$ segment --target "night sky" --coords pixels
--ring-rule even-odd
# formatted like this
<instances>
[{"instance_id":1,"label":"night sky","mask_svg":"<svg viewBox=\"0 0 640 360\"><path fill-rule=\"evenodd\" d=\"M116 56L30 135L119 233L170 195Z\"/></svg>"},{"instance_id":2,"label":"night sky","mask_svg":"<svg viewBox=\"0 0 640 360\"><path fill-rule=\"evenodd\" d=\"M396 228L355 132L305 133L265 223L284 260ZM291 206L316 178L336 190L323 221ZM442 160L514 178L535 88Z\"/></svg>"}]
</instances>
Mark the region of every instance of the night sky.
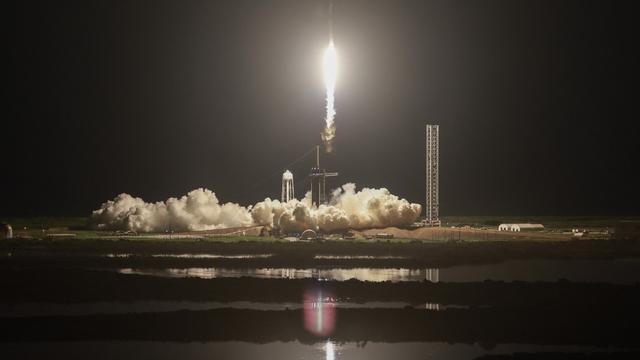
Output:
<instances>
[{"instance_id":1,"label":"night sky","mask_svg":"<svg viewBox=\"0 0 640 360\"><path fill-rule=\"evenodd\" d=\"M269 196L279 198L281 170L319 142L324 122L324 89L320 60L328 39L327 1L81 1L19 1L4 7L7 45L8 99L3 118L3 193L0 216L85 215L122 191L155 202L202 186L214 190L221 200L250 205ZM617 2L563 1L334 1L334 35L339 64L335 153L323 159L326 168L341 174L331 182L332 186L354 181L359 187L384 187L413 202L424 203L424 124L441 124L441 215L630 215L640 213L638 97L636 13ZM312 157L291 168L301 197Z\"/></svg>"}]
</instances>

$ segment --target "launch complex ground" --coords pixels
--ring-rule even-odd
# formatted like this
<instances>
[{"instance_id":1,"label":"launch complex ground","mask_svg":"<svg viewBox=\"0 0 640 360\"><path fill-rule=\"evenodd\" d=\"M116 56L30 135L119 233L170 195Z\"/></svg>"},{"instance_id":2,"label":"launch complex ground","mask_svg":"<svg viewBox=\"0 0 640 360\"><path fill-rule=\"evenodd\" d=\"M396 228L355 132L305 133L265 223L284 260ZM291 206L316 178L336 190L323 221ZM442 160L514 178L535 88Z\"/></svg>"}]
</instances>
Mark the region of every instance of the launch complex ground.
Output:
<instances>
[{"instance_id":1,"label":"launch complex ground","mask_svg":"<svg viewBox=\"0 0 640 360\"><path fill-rule=\"evenodd\" d=\"M0 257L6 265L21 266L31 261L44 262L52 261L54 266L121 267L227 267L231 266L280 267L382 267L419 268L496 262L526 259L615 259L640 258L640 237L620 241L615 235L619 223L630 222L637 223L639 219L630 217L478 217L445 217L441 227L415 227L354 230L323 235L319 240L305 240L291 236L260 236L263 226L174 233L137 233L93 230L87 228L86 218L50 218L10 219L14 228L14 239L0 239ZM497 231L497 224L502 222L537 222L546 224L544 231L518 232ZM582 229L586 235L577 239L571 231L577 228ZM255 258L243 257L252 254L269 254ZM162 257L161 254L177 254L181 256Z\"/></svg>"},{"instance_id":2,"label":"launch complex ground","mask_svg":"<svg viewBox=\"0 0 640 360\"><path fill-rule=\"evenodd\" d=\"M6 341L128 341L197 342L234 341L259 343L296 341L310 345L325 340L301 329L301 296L310 289L323 289L331 304L354 304L359 308L338 308L340 322L330 339L343 343L350 341L400 343L420 341L495 344L510 343L565 344L638 349L640 287L636 275L640 266L640 240L619 240L609 235L620 218L444 218L442 227L394 228L354 231L354 239L330 239L307 241L252 235L259 227L188 233L136 235L84 229L86 219L10 219L16 229L14 238L0 240L0 286L6 290L0 302L0 318L11 330L1 340ZM544 222L545 230L531 233L497 232L495 222ZM513 281L482 275L484 269L503 269L507 277L516 274ZM578 227L589 230L590 237L573 239L570 229ZM450 275L464 269L476 277L455 281ZM92 308L100 306L126 307L124 313ZM395 234L394 238L367 237L382 232ZM518 264L525 264L531 281L523 277ZM580 280L583 273L594 277L590 283ZM599 274L612 274L606 281L598 280ZM258 304L256 308L244 308L236 304ZM402 307L386 308L384 304L398 304ZM222 304L222 308L208 308L214 303Z\"/></svg>"},{"instance_id":3,"label":"launch complex ground","mask_svg":"<svg viewBox=\"0 0 640 360\"><path fill-rule=\"evenodd\" d=\"M297 269L318 268L397 268L414 269L437 268L473 264L490 264L513 260L543 259L558 260L603 260L640 258L640 240L571 239L566 237L562 240L521 238L517 241L501 240L487 236L486 240L471 241L446 239L426 241L405 238L307 241L289 241L285 239L245 236L204 237L198 238L185 237L157 238L126 236L95 236L91 238L13 238L0 241L0 265L9 268L39 267L104 269L109 268L168 268L172 269L203 268L287 268Z\"/></svg>"},{"instance_id":4,"label":"launch complex ground","mask_svg":"<svg viewBox=\"0 0 640 360\"><path fill-rule=\"evenodd\" d=\"M617 225L622 221L640 221L640 217L559 216L450 216L442 218L442 227L421 227L417 226L380 228L376 229L355 229L323 235L328 240L356 241L360 242L375 241L378 234L391 234L393 238L384 240L395 242L417 241L428 242L459 241L506 241L510 240L555 241L574 240L573 229L586 230L586 234L582 239L597 239L606 240L613 237ZM86 239L106 239L145 240L162 239L207 240L232 242L246 240L264 242L295 240L293 236L264 236L263 226L256 226L241 228L229 228L204 231L141 233L118 231L97 230L87 227L87 218L9 218L1 220L13 226L13 237L21 239L63 239L67 238ZM544 223L544 230L529 232L512 232L498 231L499 223Z\"/></svg>"}]
</instances>

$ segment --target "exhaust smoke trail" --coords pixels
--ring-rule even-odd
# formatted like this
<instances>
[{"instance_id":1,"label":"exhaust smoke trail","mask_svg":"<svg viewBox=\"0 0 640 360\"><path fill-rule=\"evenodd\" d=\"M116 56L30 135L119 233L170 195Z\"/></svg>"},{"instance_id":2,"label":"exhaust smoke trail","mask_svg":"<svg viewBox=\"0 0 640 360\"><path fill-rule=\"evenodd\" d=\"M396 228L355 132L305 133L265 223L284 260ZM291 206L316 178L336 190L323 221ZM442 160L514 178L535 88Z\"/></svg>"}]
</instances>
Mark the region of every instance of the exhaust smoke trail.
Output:
<instances>
[{"instance_id":1,"label":"exhaust smoke trail","mask_svg":"<svg viewBox=\"0 0 640 360\"><path fill-rule=\"evenodd\" d=\"M331 35L329 44L324 53L323 64L324 81L326 89L326 115L325 120L326 126L321 135L322 140L323 140L326 152L332 152L332 140L334 139L336 131L335 124L335 117L336 113L334 104L335 100L335 89L337 74L337 58L332 33Z\"/></svg>"}]
</instances>

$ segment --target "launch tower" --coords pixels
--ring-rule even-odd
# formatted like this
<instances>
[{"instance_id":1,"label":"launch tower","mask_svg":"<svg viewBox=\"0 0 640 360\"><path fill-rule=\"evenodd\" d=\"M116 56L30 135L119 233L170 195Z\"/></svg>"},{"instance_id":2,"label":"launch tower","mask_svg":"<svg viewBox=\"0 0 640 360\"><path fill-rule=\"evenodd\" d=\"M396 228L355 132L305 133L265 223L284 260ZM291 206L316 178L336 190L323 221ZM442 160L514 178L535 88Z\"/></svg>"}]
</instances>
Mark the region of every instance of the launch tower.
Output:
<instances>
[{"instance_id":1,"label":"launch tower","mask_svg":"<svg viewBox=\"0 0 640 360\"><path fill-rule=\"evenodd\" d=\"M319 159L320 149L319 151L319 146L316 146L316 167L311 168L310 175L311 181L312 203L313 206L318 206L322 204L326 204L327 200L326 195L326 177L333 177L339 174L336 172L326 172L325 169L320 168Z\"/></svg>"}]
</instances>

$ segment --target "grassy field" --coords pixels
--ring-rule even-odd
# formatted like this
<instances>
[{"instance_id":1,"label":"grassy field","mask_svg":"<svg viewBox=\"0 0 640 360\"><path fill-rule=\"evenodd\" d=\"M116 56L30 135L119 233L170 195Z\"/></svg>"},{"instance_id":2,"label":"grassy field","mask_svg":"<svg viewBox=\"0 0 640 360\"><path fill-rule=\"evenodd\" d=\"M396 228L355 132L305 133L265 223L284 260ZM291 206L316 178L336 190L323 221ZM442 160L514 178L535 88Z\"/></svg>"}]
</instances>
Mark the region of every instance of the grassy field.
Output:
<instances>
[{"instance_id":1,"label":"grassy field","mask_svg":"<svg viewBox=\"0 0 640 360\"><path fill-rule=\"evenodd\" d=\"M26 228L34 230L38 230L56 228L75 230L87 230L87 217L31 217L25 218L1 217L0 222L12 224L11 225L15 231Z\"/></svg>"}]
</instances>

